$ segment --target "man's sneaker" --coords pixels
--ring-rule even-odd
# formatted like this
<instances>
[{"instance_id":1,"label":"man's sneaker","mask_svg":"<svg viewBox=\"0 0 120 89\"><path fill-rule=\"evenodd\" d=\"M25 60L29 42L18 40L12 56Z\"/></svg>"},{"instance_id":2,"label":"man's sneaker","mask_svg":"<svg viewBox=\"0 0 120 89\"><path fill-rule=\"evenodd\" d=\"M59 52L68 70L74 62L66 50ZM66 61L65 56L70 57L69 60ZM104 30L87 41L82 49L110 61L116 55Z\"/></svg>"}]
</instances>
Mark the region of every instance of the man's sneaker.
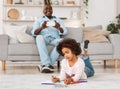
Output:
<instances>
[{"instance_id":1,"label":"man's sneaker","mask_svg":"<svg viewBox=\"0 0 120 89\"><path fill-rule=\"evenodd\" d=\"M44 73L50 73L54 72L54 67L51 65L43 65L41 69L41 72Z\"/></svg>"}]
</instances>

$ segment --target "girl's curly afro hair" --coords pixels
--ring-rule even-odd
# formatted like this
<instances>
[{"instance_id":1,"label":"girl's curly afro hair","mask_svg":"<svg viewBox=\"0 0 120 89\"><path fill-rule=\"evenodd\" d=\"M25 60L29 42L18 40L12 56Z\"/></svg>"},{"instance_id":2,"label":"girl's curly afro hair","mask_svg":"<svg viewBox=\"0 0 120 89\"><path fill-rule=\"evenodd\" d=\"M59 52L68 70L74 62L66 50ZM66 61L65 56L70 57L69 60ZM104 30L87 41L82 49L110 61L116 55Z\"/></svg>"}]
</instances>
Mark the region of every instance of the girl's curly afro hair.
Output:
<instances>
[{"instance_id":1,"label":"girl's curly afro hair","mask_svg":"<svg viewBox=\"0 0 120 89\"><path fill-rule=\"evenodd\" d=\"M82 51L80 47L80 43L77 43L75 39L69 38L65 38L67 39L64 39L59 43L57 47L57 51L60 55L64 56L62 52L62 48L68 48L74 53L76 54L74 55L80 55Z\"/></svg>"}]
</instances>

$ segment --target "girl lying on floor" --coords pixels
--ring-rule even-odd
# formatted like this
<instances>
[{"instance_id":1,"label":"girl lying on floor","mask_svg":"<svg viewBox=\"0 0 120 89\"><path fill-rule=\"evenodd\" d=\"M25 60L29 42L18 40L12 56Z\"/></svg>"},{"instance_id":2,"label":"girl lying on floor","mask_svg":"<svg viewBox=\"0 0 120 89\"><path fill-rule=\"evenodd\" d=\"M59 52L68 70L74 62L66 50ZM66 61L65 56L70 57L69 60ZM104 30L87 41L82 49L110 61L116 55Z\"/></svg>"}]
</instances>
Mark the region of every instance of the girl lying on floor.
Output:
<instances>
[{"instance_id":1,"label":"girl lying on floor","mask_svg":"<svg viewBox=\"0 0 120 89\"><path fill-rule=\"evenodd\" d=\"M61 63L61 67L60 76L58 77L52 77L52 82L56 83L56 82L60 81L64 81L65 84L73 84L71 83L76 82L82 79L87 79L87 77L90 77L94 75L94 71L93 66L92 66L90 61L89 58L87 58L83 59L78 56L79 54L80 56L81 52L80 44L77 43L76 40L68 38L63 40L58 44L57 48L57 52L61 55L65 57L64 58Z\"/></svg>"}]
</instances>

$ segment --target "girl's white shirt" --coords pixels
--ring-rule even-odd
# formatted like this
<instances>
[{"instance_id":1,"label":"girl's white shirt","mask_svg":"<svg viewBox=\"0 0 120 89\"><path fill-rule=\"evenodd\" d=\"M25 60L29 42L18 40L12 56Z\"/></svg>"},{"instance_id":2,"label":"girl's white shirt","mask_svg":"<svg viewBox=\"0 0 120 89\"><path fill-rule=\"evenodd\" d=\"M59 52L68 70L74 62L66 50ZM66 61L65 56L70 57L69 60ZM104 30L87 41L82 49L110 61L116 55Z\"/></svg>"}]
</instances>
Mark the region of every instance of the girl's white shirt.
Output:
<instances>
[{"instance_id":1,"label":"girl's white shirt","mask_svg":"<svg viewBox=\"0 0 120 89\"><path fill-rule=\"evenodd\" d=\"M78 59L76 63L71 67L70 67L67 59L63 59L61 65L61 69L59 78L61 79L59 80L63 80L66 79L66 74L72 77L74 81L77 81L81 79L87 79L86 73L84 71L85 65L83 60L79 57L78 58ZM72 75L74 75L73 77Z\"/></svg>"}]
</instances>

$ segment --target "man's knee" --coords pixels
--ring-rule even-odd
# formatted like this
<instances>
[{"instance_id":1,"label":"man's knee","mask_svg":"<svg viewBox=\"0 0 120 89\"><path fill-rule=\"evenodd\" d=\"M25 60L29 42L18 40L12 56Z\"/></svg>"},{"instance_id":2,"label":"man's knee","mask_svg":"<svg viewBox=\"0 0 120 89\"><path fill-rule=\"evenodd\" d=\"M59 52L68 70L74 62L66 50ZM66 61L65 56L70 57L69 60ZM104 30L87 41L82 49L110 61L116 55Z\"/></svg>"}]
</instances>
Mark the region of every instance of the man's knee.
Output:
<instances>
[{"instance_id":1,"label":"man's knee","mask_svg":"<svg viewBox=\"0 0 120 89\"><path fill-rule=\"evenodd\" d=\"M59 39L54 40L54 42L53 42L56 47L62 40L62 38L61 38Z\"/></svg>"},{"instance_id":2,"label":"man's knee","mask_svg":"<svg viewBox=\"0 0 120 89\"><path fill-rule=\"evenodd\" d=\"M37 35L36 37L36 41L41 40L41 41L44 40L43 36L41 35Z\"/></svg>"}]
</instances>

